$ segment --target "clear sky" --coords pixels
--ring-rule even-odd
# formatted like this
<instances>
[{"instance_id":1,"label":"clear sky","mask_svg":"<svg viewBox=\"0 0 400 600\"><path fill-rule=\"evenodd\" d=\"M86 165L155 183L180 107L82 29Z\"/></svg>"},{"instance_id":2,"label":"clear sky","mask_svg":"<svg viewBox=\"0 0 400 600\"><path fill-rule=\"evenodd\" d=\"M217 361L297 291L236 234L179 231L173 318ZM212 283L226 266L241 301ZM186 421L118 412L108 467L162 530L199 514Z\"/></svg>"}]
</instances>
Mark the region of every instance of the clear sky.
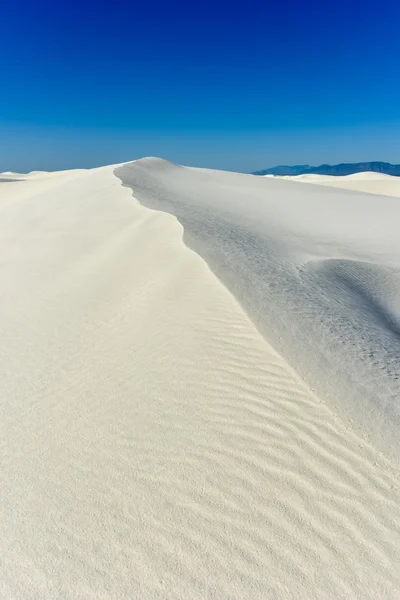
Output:
<instances>
[{"instance_id":1,"label":"clear sky","mask_svg":"<svg viewBox=\"0 0 400 600\"><path fill-rule=\"evenodd\" d=\"M137 1L15 0L2 4L0 46L0 171L89 167L130 160L148 155L160 156L182 164L249 171L280 164L384 160L400 163L400 2L396 0L352 0L318 1L305 0L229 2L215 0L156 2Z\"/></svg>"}]
</instances>

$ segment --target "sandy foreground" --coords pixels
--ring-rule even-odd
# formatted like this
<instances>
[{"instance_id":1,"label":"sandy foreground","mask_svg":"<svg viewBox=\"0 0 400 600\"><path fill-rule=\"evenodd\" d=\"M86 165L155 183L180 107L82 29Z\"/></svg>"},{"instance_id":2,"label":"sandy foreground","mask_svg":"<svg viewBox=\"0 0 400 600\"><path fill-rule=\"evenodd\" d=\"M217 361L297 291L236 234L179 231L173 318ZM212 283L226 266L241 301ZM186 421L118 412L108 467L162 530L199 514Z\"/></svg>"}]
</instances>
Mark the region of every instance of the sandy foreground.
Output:
<instances>
[{"instance_id":1,"label":"sandy foreground","mask_svg":"<svg viewBox=\"0 0 400 600\"><path fill-rule=\"evenodd\" d=\"M184 168L154 158L92 170L0 176L0 411L0 598L14 599L326 599L400 598L399 376L400 288L399 199L239 174Z\"/></svg>"}]
</instances>

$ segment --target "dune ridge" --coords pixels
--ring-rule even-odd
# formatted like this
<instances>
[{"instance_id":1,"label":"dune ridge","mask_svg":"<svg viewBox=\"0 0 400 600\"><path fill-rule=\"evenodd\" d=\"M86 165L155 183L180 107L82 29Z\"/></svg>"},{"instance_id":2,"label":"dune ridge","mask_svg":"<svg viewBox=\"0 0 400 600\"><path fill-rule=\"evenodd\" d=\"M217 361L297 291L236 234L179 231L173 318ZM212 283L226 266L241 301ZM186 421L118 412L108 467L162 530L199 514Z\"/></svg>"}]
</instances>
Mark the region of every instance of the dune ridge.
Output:
<instances>
[{"instance_id":1,"label":"dune ridge","mask_svg":"<svg viewBox=\"0 0 400 600\"><path fill-rule=\"evenodd\" d=\"M380 453L305 385L294 370L259 331L234 293L215 276L206 260L186 245L188 233L175 216L143 207L145 194L156 194L165 211L166 191L174 180L187 214L191 216L190 197L198 201L198 222L204 230L204 197L210 235L216 237L223 217L234 243L251 243L226 211L224 196L231 201L239 180L243 181L240 197L251 179L183 168L153 158L117 168L110 167L60 176L58 184L25 182L0 186L0 274L2 279L0 356L4 373L0 381L0 430L2 486L0 490L1 537L0 596L7 598L126 599L130 598L239 600L305 598L397 598L400 585L400 497L398 463ZM297 239L303 253L293 272L310 268L309 239ZM270 251L285 268L291 252L269 241ZM123 188L119 177L126 181L126 171L135 181ZM342 266L328 263L343 280ZM277 182L285 191L301 187ZM184 179L189 178L191 193L188 197ZM250 187L247 198L258 193Z\"/></svg>"},{"instance_id":2,"label":"dune ridge","mask_svg":"<svg viewBox=\"0 0 400 600\"><path fill-rule=\"evenodd\" d=\"M326 265L330 259L352 261L360 274L363 263L372 265L364 284L366 294L380 294L376 277L391 277L391 316L396 319L400 313L399 297L400 281L400 246L397 227L400 206L396 198L382 198L314 186L299 186L290 181L230 173L163 165L162 172L157 161L144 159L117 169L116 173L144 205L174 214L183 225L185 243L202 256L240 302L260 331L289 362L319 396L325 398L345 420L349 419L360 435L367 435L384 453L399 455L398 431L400 426L399 382L400 348L398 339L382 328L370 334L364 312L350 299L349 282L346 287L317 274L316 264ZM391 369L386 369L386 359L391 356ZM388 301L383 289L381 305Z\"/></svg>"}]
</instances>

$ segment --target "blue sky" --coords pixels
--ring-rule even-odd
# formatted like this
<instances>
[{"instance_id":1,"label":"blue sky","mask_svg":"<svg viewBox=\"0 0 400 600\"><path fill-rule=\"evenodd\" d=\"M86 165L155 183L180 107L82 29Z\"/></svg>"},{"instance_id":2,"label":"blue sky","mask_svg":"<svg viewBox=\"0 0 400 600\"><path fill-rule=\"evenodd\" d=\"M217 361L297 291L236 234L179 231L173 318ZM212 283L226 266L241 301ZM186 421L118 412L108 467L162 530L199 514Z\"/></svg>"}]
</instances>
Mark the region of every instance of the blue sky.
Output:
<instances>
[{"instance_id":1,"label":"blue sky","mask_svg":"<svg viewBox=\"0 0 400 600\"><path fill-rule=\"evenodd\" d=\"M370 160L400 161L400 3L394 0L317 2L306 0L281 3L255 0L248 2L142 2L119 0L113 2L17 0L2 7L0 46L0 171L88 167L129 160L153 154L184 164L248 171L283 163L313 163Z\"/></svg>"}]
</instances>

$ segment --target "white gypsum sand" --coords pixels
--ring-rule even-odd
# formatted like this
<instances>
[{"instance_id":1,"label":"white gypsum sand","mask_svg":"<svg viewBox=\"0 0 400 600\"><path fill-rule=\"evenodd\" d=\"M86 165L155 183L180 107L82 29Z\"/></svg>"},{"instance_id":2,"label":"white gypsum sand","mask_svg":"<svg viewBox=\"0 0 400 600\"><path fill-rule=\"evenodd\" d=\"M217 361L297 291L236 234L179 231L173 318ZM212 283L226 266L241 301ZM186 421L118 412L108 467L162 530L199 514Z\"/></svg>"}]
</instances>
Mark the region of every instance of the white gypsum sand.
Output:
<instances>
[{"instance_id":1,"label":"white gypsum sand","mask_svg":"<svg viewBox=\"0 0 400 600\"><path fill-rule=\"evenodd\" d=\"M309 174L294 176L283 176L279 178L305 183L310 183L335 187L364 192L373 194L400 197L400 177L391 176L383 173L371 172L362 172L344 176L329 176L314 174Z\"/></svg>"},{"instance_id":2,"label":"white gypsum sand","mask_svg":"<svg viewBox=\"0 0 400 600\"><path fill-rule=\"evenodd\" d=\"M314 186L298 185L292 182L240 174L180 167L157 159L145 159L122 167L115 172L126 184L133 187L135 196L146 206L167 211L177 216L184 228L184 242L202 256L240 302L260 331L289 362L319 396L328 399L335 410L388 454L399 449L400 407L399 402L400 378L400 239L398 229L400 205L397 199Z\"/></svg>"},{"instance_id":3,"label":"white gypsum sand","mask_svg":"<svg viewBox=\"0 0 400 600\"><path fill-rule=\"evenodd\" d=\"M397 598L400 585L400 494L397 456L385 457L383 431L373 440L370 398L366 403L367 418L354 419L358 433L347 423L352 408L328 395L339 366L332 359L354 347L353 362L341 376L354 378L352 390L360 383L359 333L344 333L342 346L337 346L339 308L326 315L313 347L312 330L299 341L295 321L304 333L301 311L322 317L305 293L292 285L298 278L317 299L319 286L349 316L354 310L341 264L318 271L319 261L355 259L355 253L367 252L377 269L365 279L357 264L345 277L357 277L374 291L383 269L394 269L398 255L394 235L395 205L385 206L394 216L379 239L379 222L363 238L361 224L346 222L339 241L333 213L347 210L348 195L328 189L322 199L317 188L247 176L181 168L156 160L143 160L115 170L111 167L0 183L1 366L0 399L1 481L0 598L144 599ZM382 333L382 321L374 322L374 306L363 307L350 323L371 319L371 347L396 350L392 331ZM391 398L391 376L382 370L380 382L383 388L374 408L378 428ZM118 178L130 185L141 202L186 216L187 232L174 216L142 207ZM242 288L270 275L277 293ZM313 372L328 400L313 394L299 376L309 380ZM292 334L291 365L271 347L286 348ZM390 297L392 270L379 291ZM321 352L327 373L310 356ZM219 281L203 258L184 244L182 238L208 260ZM265 315L271 311L272 318L282 313L274 328ZM299 292L298 303L290 307L288 297ZM358 204L345 216L356 221ZM238 260L242 258L250 279L246 280ZM352 392L347 404L361 405ZM292 213L294 203L305 204L302 210ZM310 359L310 369L300 369Z\"/></svg>"}]
</instances>

